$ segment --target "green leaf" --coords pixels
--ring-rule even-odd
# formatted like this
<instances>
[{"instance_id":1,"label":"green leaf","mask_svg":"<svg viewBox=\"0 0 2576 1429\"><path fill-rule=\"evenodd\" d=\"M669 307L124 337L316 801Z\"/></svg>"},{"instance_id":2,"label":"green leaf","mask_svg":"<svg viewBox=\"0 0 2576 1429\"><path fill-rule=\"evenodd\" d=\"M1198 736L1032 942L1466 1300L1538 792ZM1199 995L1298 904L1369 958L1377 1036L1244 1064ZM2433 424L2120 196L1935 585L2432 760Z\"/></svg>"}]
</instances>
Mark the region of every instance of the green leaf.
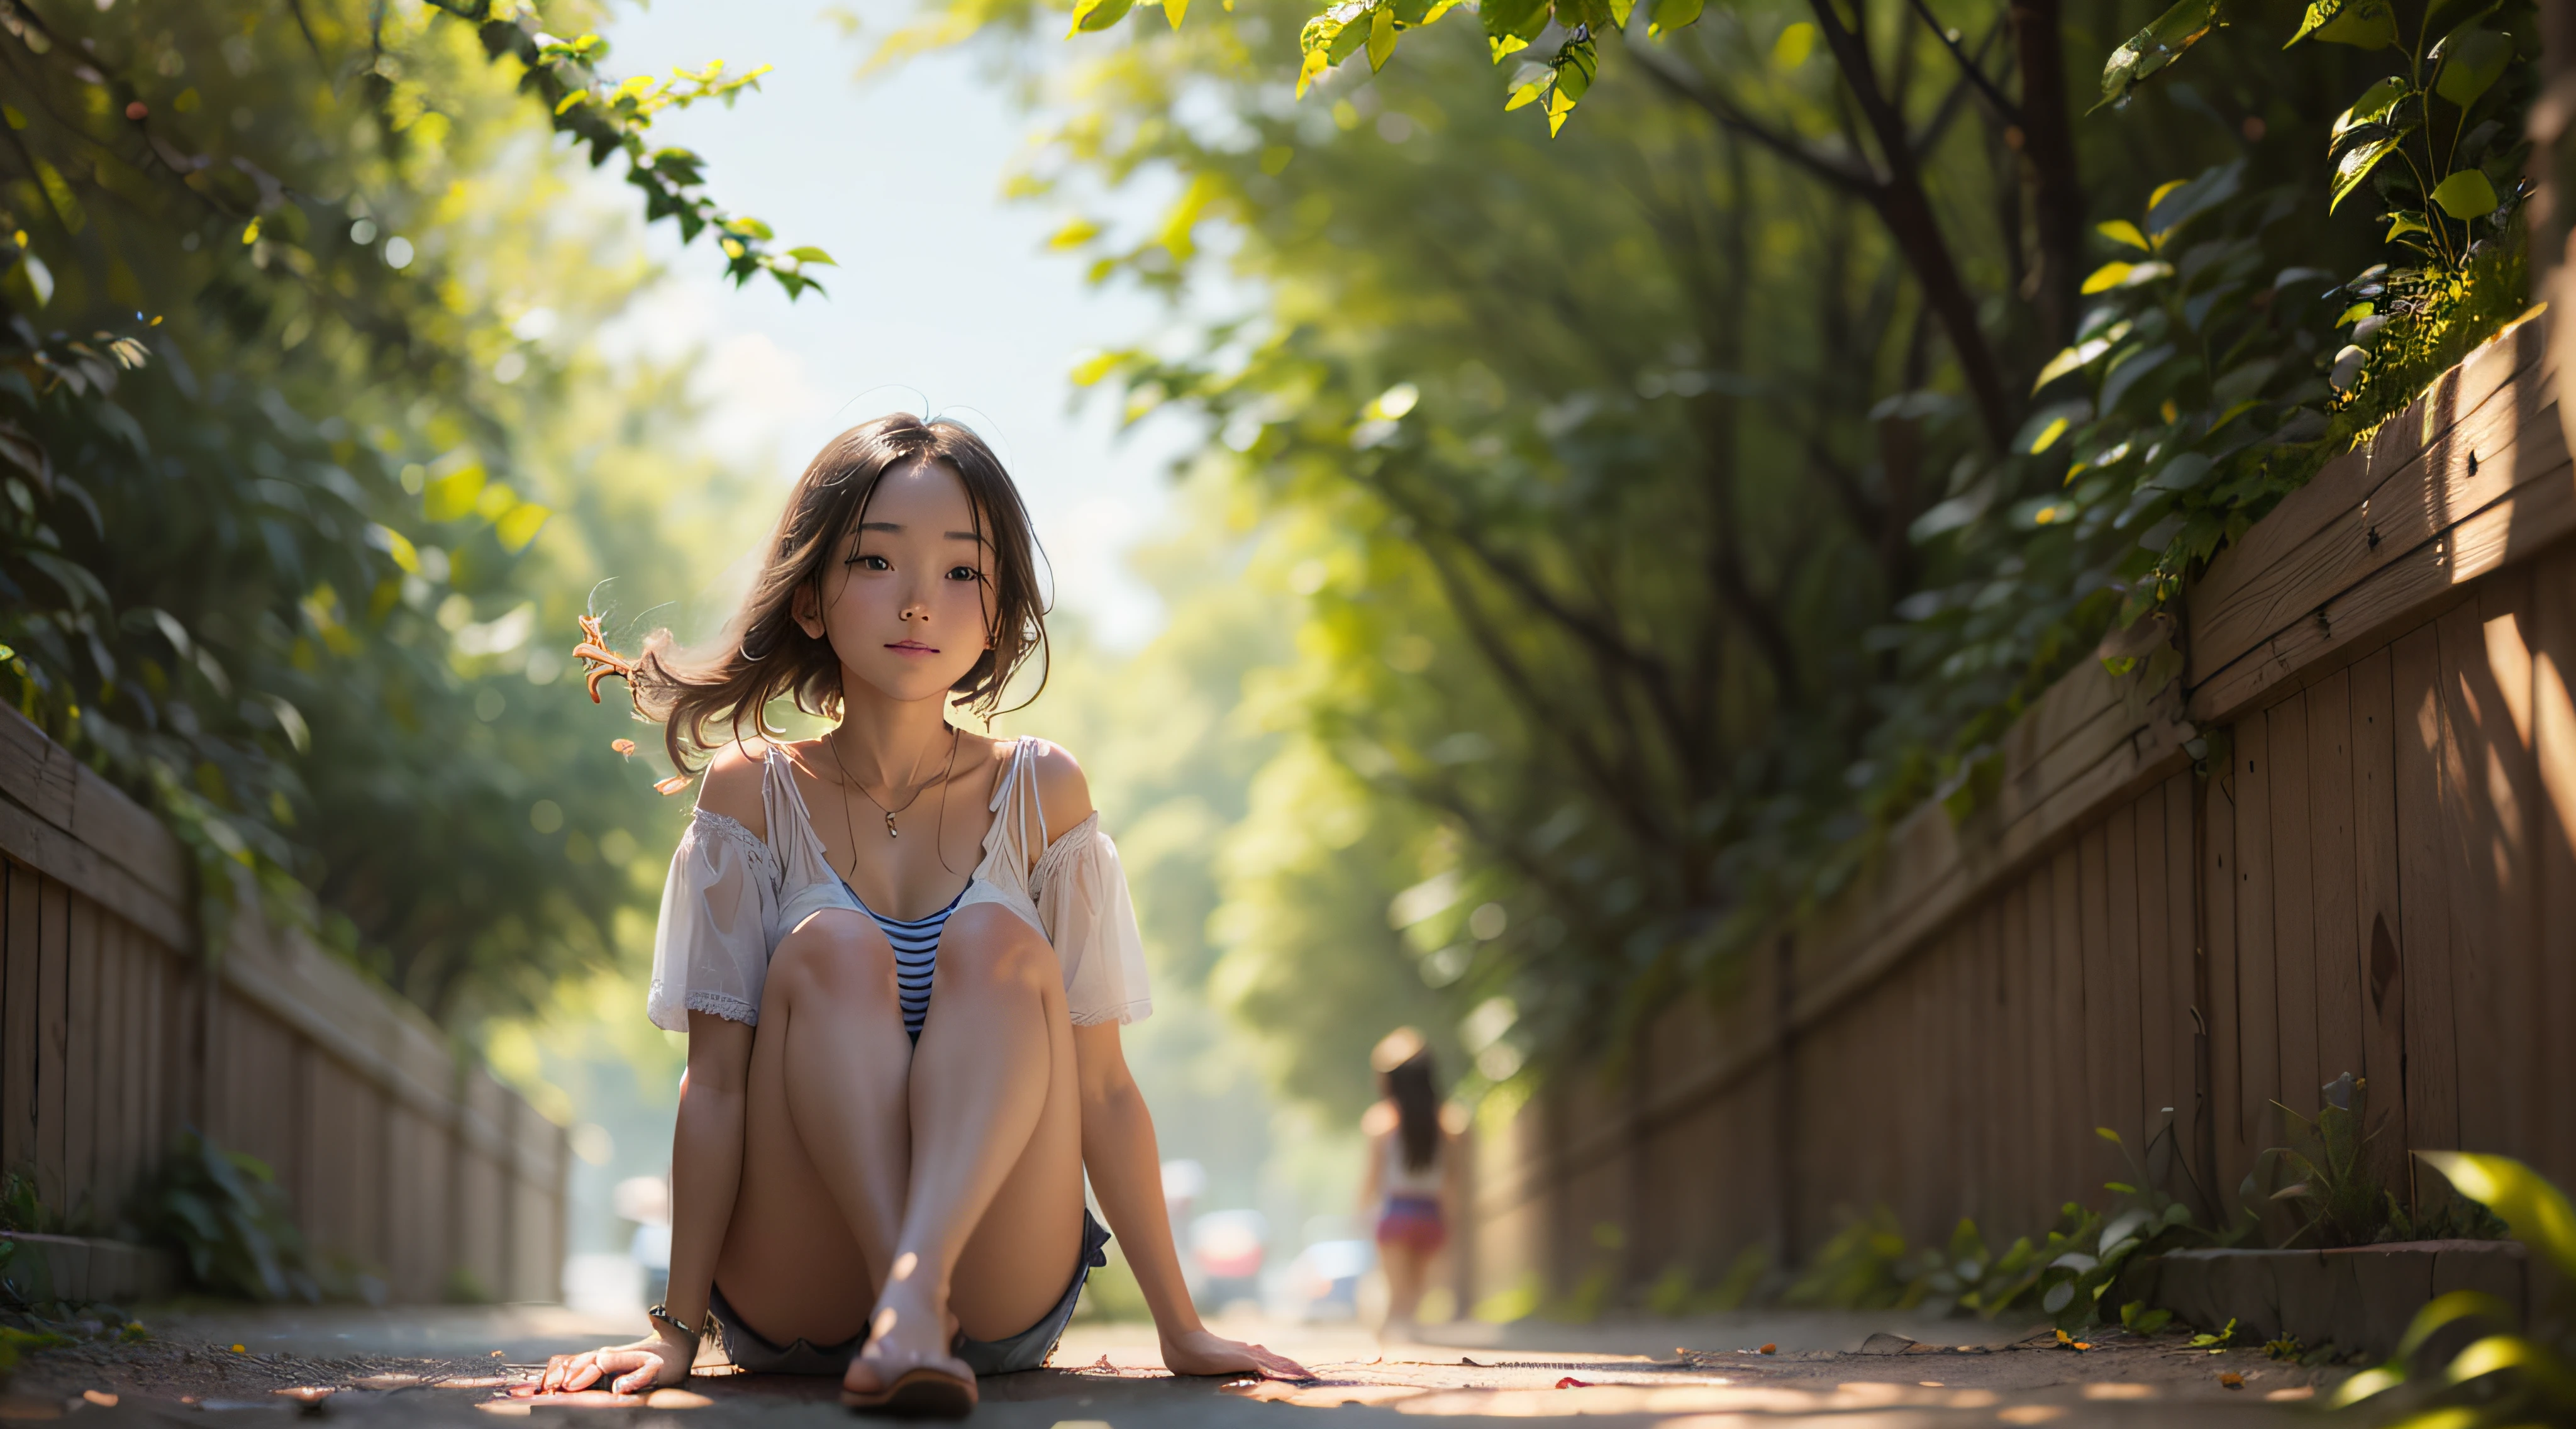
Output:
<instances>
[{"instance_id":1,"label":"green leaf","mask_svg":"<svg viewBox=\"0 0 2576 1429\"><path fill-rule=\"evenodd\" d=\"M2532 1252L2551 1260L2561 1277L2576 1279L2576 1210L2563 1192L2525 1164L2501 1155L2421 1150L2415 1154L2442 1173L2460 1193L2494 1211Z\"/></svg>"},{"instance_id":2,"label":"green leaf","mask_svg":"<svg viewBox=\"0 0 2576 1429\"><path fill-rule=\"evenodd\" d=\"M1546 29L1554 10L1549 0L1483 0L1479 12L1498 64L1503 55L1525 47Z\"/></svg>"},{"instance_id":3,"label":"green leaf","mask_svg":"<svg viewBox=\"0 0 2576 1429\"><path fill-rule=\"evenodd\" d=\"M534 539L552 513L549 508L535 503L523 502L513 507L495 523L496 537L505 550L514 553L524 550Z\"/></svg>"},{"instance_id":4,"label":"green leaf","mask_svg":"<svg viewBox=\"0 0 2576 1429\"><path fill-rule=\"evenodd\" d=\"M2403 78L2387 77L2377 82L2337 119L2330 134L2329 153L2341 147L2348 137L2365 126L2390 122L2390 117L2397 105L2416 93Z\"/></svg>"},{"instance_id":5,"label":"green leaf","mask_svg":"<svg viewBox=\"0 0 2576 1429\"><path fill-rule=\"evenodd\" d=\"M2150 202L2144 227L2147 233L2160 240L2198 215L2233 197L2241 186L2244 165L2241 160L2209 168L2188 181L2161 186Z\"/></svg>"},{"instance_id":6,"label":"green leaf","mask_svg":"<svg viewBox=\"0 0 2576 1429\"><path fill-rule=\"evenodd\" d=\"M2097 232L2109 239L2143 251L2152 251L2149 242L2136 225L2124 220L2111 220L2096 225Z\"/></svg>"},{"instance_id":7,"label":"green leaf","mask_svg":"<svg viewBox=\"0 0 2576 1429\"><path fill-rule=\"evenodd\" d=\"M1394 51L1397 43L1397 33L1394 14L1389 6L1382 3L1372 13L1366 44L1366 48L1372 72L1379 70Z\"/></svg>"},{"instance_id":8,"label":"green leaf","mask_svg":"<svg viewBox=\"0 0 2576 1429\"><path fill-rule=\"evenodd\" d=\"M2431 230L2422 212L2413 210L2399 210L2386 215L2390 222L2390 227L2383 238L2383 242L2392 242L2405 235L2416 233L2430 234Z\"/></svg>"},{"instance_id":9,"label":"green leaf","mask_svg":"<svg viewBox=\"0 0 2576 1429\"><path fill-rule=\"evenodd\" d=\"M824 266L838 266L826 251L818 247L807 245L791 248L785 256L800 263Z\"/></svg>"},{"instance_id":10,"label":"green leaf","mask_svg":"<svg viewBox=\"0 0 2576 1429\"><path fill-rule=\"evenodd\" d=\"M2181 0L2112 53L2106 63L2101 78L2102 105L2124 104L2136 86L2171 64L2219 23L2221 0Z\"/></svg>"},{"instance_id":11,"label":"green leaf","mask_svg":"<svg viewBox=\"0 0 2576 1429\"><path fill-rule=\"evenodd\" d=\"M2431 199L2453 218L2466 221L2491 213L2498 205L2498 199L2488 178L2481 170L2472 168L2458 171L2447 176L2432 190Z\"/></svg>"},{"instance_id":12,"label":"green leaf","mask_svg":"<svg viewBox=\"0 0 2576 1429\"><path fill-rule=\"evenodd\" d=\"M1649 27L1649 38L1659 38L1671 32L1695 23L1704 12L1705 0L1655 0Z\"/></svg>"},{"instance_id":13,"label":"green leaf","mask_svg":"<svg viewBox=\"0 0 2576 1429\"><path fill-rule=\"evenodd\" d=\"M1190 0L1163 0L1163 7L1170 27L1175 30L1181 27Z\"/></svg>"},{"instance_id":14,"label":"green leaf","mask_svg":"<svg viewBox=\"0 0 2576 1429\"><path fill-rule=\"evenodd\" d=\"M1134 0L1076 0L1072 28L1068 31L1067 38L1082 32L1094 32L1107 29L1117 24L1132 9Z\"/></svg>"},{"instance_id":15,"label":"green leaf","mask_svg":"<svg viewBox=\"0 0 2576 1429\"><path fill-rule=\"evenodd\" d=\"M2394 12L2387 0L2316 0L2308 6L2301 28L2284 44L2285 49L2312 34L2319 40L2370 50L2385 48L2396 42L2398 35Z\"/></svg>"},{"instance_id":16,"label":"green leaf","mask_svg":"<svg viewBox=\"0 0 2576 1429\"><path fill-rule=\"evenodd\" d=\"M2409 126L2351 147L2337 160L2329 209L2330 214L2356 189L2383 160L2396 151L2413 126Z\"/></svg>"},{"instance_id":17,"label":"green leaf","mask_svg":"<svg viewBox=\"0 0 2576 1429\"><path fill-rule=\"evenodd\" d=\"M2465 110L2501 77L2512 61L2514 47L2512 37L2479 27L2453 32L2435 46L2430 56L2441 64L2433 87L2443 98Z\"/></svg>"}]
</instances>

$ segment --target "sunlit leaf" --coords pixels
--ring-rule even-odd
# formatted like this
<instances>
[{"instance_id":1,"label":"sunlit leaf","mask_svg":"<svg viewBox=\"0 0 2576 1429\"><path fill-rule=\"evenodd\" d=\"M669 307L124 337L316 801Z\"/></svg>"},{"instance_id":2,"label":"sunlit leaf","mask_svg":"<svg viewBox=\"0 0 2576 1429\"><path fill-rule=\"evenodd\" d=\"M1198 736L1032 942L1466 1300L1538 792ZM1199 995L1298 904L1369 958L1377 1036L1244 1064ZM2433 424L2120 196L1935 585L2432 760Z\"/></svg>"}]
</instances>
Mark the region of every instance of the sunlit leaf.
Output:
<instances>
[{"instance_id":1,"label":"sunlit leaf","mask_svg":"<svg viewBox=\"0 0 2576 1429\"><path fill-rule=\"evenodd\" d=\"M2113 52L2106 63L2101 78L2102 105L2124 104L2136 86L2171 64L2220 22L2220 0L2181 0Z\"/></svg>"},{"instance_id":2,"label":"sunlit leaf","mask_svg":"<svg viewBox=\"0 0 2576 1429\"><path fill-rule=\"evenodd\" d=\"M1655 0L1649 24L1649 38L1660 38L1674 31L1696 23L1704 12L1706 0Z\"/></svg>"},{"instance_id":3,"label":"sunlit leaf","mask_svg":"<svg viewBox=\"0 0 2576 1429\"><path fill-rule=\"evenodd\" d=\"M1074 34L1105 30L1114 26L1132 9L1135 0L1076 0L1073 16L1072 28L1068 31L1068 39Z\"/></svg>"},{"instance_id":4,"label":"sunlit leaf","mask_svg":"<svg viewBox=\"0 0 2576 1429\"><path fill-rule=\"evenodd\" d=\"M1392 7L1382 3L1373 11L1367 35L1366 48L1372 72L1380 69L1397 47L1397 31Z\"/></svg>"},{"instance_id":5,"label":"sunlit leaf","mask_svg":"<svg viewBox=\"0 0 2576 1429\"><path fill-rule=\"evenodd\" d=\"M2434 47L2430 57L2441 64L2433 87L2443 98L2464 109L2486 92L2502 75L2512 62L2514 46L2511 36L2482 28L2467 28L2446 36Z\"/></svg>"},{"instance_id":6,"label":"sunlit leaf","mask_svg":"<svg viewBox=\"0 0 2576 1429\"><path fill-rule=\"evenodd\" d=\"M2151 251L2150 243L2136 225L2126 220L2111 220L2096 225L2096 231L2109 239L2143 251Z\"/></svg>"},{"instance_id":7,"label":"sunlit leaf","mask_svg":"<svg viewBox=\"0 0 2576 1429\"><path fill-rule=\"evenodd\" d=\"M2371 50L2385 48L2398 40L2396 20L2389 0L2314 0L2307 9L2300 28L2283 47L2287 48L2312 35L2320 40Z\"/></svg>"},{"instance_id":8,"label":"sunlit leaf","mask_svg":"<svg viewBox=\"0 0 2576 1429\"><path fill-rule=\"evenodd\" d=\"M2341 147L2348 137L2368 125L2387 123L2398 105L2416 93L2404 79L2392 76L2378 81L2336 119L2330 135L2329 152Z\"/></svg>"},{"instance_id":9,"label":"sunlit leaf","mask_svg":"<svg viewBox=\"0 0 2576 1429\"><path fill-rule=\"evenodd\" d=\"M2506 1222L2517 1240L2554 1263L2562 1277L2576 1280L2576 1212L2565 1194L2529 1166L2501 1155L2442 1151L2421 1151L2414 1153L2440 1171L2460 1193L2487 1206Z\"/></svg>"},{"instance_id":10,"label":"sunlit leaf","mask_svg":"<svg viewBox=\"0 0 2576 1429\"><path fill-rule=\"evenodd\" d=\"M2349 148L2336 162L2329 213L2361 185L2383 160L2396 151L2409 131L2402 129Z\"/></svg>"},{"instance_id":11,"label":"sunlit leaf","mask_svg":"<svg viewBox=\"0 0 2576 1429\"><path fill-rule=\"evenodd\" d=\"M2472 168L2458 171L2446 176L2433 190L2429 198L2453 218L2463 220L2473 219L2491 212L2499 205L2497 196L2484 171Z\"/></svg>"}]
</instances>

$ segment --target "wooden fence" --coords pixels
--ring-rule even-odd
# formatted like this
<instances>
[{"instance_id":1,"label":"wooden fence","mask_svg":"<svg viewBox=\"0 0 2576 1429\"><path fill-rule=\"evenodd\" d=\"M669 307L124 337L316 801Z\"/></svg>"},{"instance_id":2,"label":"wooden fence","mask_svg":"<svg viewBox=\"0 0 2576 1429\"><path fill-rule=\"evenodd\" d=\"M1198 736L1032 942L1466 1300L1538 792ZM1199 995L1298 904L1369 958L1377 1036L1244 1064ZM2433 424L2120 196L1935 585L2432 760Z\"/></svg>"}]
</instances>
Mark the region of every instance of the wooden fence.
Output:
<instances>
[{"instance_id":1,"label":"wooden fence","mask_svg":"<svg viewBox=\"0 0 2576 1429\"><path fill-rule=\"evenodd\" d=\"M2100 1204L2124 1163L2096 1126L2141 1145L2171 1107L2184 1157L2202 1184L2232 1190L2281 1130L2273 1101L2312 1114L2320 1085L2347 1070L2366 1078L2382 1163L2405 1186L2409 1147L2505 1151L2576 1185L2576 773L2576 495L2543 320L2532 318L2496 339L2260 523L2191 589L2174 646L2124 679L2089 661L2048 693L2009 733L2001 792L1962 826L1928 806L1896 830L1873 871L1816 921L1782 936L1725 1005L1676 1007L1648 1030L1624 1085L1567 1076L1480 1147L1460 1287L1469 1296L1538 1278L1561 1288L1604 1266L1631 1285L1681 1266L1705 1287L1750 1244L1800 1259L1836 1228L1838 1213L1887 1205L1918 1244L1971 1217L1992 1236L2037 1233L2068 1198Z\"/></svg>"},{"instance_id":2,"label":"wooden fence","mask_svg":"<svg viewBox=\"0 0 2576 1429\"><path fill-rule=\"evenodd\" d=\"M15 714L0 709L0 1167L32 1175L43 1204L107 1230L186 1125L268 1162L291 1195L303 1230L316 1245L382 1277L394 1300L418 1302L462 1296L554 1300L565 1253L566 1137L409 1006L295 934L276 931L245 905L212 972L199 947L187 862L175 838L145 811Z\"/></svg>"}]
</instances>

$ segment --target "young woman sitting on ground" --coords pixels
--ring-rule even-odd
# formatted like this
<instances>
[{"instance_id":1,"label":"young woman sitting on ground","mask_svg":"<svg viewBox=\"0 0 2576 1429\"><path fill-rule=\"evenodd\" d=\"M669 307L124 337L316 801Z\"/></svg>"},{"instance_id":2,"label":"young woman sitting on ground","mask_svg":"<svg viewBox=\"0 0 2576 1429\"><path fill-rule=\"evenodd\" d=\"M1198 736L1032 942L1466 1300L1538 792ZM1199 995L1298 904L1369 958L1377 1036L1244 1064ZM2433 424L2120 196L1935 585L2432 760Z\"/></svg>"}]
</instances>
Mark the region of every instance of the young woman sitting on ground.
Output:
<instances>
[{"instance_id":1,"label":"young woman sitting on ground","mask_svg":"<svg viewBox=\"0 0 2576 1429\"><path fill-rule=\"evenodd\" d=\"M1166 1217L1153 1123L1122 1056L1119 1027L1150 1012L1142 951L1122 872L1073 757L1042 740L979 737L950 721L951 704L987 717L1044 636L1034 537L1015 486L986 445L963 427L897 415L852 428L817 455L795 487L753 589L717 653L692 657L657 633L632 666L585 647L629 681L638 710L666 725L666 748L683 771L710 755L695 817L674 855L661 913L648 1015L689 1037L673 1154L673 1235L668 1296L641 1340L553 1360L537 1389L639 1391L684 1380L710 1321L733 1365L754 1372L837 1374L853 1408L960 1415L976 1402L976 1377L1042 1365L1109 1237L1084 1206L1085 1173L1153 1311L1166 1365L1177 1374L1303 1373L1291 1360L1206 1331L1186 1292ZM762 710L782 697L836 725L813 741L760 738Z\"/></svg>"}]
</instances>

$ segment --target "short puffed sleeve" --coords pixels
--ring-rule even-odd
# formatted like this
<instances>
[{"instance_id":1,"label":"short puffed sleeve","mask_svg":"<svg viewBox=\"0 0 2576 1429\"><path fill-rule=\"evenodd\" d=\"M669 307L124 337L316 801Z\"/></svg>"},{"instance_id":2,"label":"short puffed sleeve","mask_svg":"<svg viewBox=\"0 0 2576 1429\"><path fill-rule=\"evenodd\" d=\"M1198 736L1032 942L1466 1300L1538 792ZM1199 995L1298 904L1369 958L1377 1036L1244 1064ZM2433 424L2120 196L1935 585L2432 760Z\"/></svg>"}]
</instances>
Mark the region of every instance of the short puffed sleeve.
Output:
<instances>
[{"instance_id":1,"label":"short puffed sleeve","mask_svg":"<svg viewBox=\"0 0 2576 1429\"><path fill-rule=\"evenodd\" d=\"M1112 839L1099 828L1096 812L1050 846L1032 874L1031 883L1043 930L1062 963L1070 1021L1078 1025L1135 1022L1152 1013L1143 947L1126 880Z\"/></svg>"},{"instance_id":2,"label":"short puffed sleeve","mask_svg":"<svg viewBox=\"0 0 2576 1429\"><path fill-rule=\"evenodd\" d=\"M756 1025L769 954L777 939L780 897L777 859L767 844L734 819L700 810L674 852L661 906L647 1011L653 1024L666 1030L687 1032L690 1011Z\"/></svg>"}]
</instances>

